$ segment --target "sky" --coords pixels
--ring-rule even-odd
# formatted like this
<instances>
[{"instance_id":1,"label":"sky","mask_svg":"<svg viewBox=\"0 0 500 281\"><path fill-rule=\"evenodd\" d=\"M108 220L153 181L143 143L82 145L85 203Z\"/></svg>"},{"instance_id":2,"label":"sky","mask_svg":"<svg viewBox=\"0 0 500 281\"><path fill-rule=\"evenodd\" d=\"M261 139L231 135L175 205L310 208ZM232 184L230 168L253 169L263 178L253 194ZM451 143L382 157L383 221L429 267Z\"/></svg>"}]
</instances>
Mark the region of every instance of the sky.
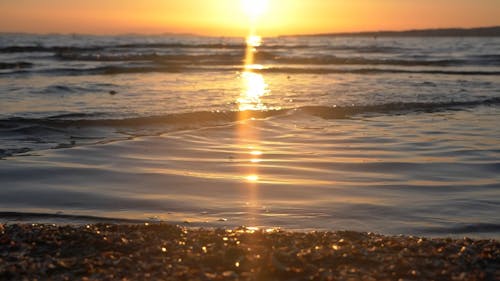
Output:
<instances>
[{"instance_id":1,"label":"sky","mask_svg":"<svg viewBox=\"0 0 500 281\"><path fill-rule=\"evenodd\" d=\"M0 0L0 32L62 33L109 34L138 33L152 34L165 33L184 33L223 36L242 36L248 33L250 22L257 26L260 35L266 36L339 32L347 32L430 28L491 26L500 25L500 0L140 0ZM248 2L245 6L243 1L268 1L266 11L249 12Z\"/></svg>"}]
</instances>

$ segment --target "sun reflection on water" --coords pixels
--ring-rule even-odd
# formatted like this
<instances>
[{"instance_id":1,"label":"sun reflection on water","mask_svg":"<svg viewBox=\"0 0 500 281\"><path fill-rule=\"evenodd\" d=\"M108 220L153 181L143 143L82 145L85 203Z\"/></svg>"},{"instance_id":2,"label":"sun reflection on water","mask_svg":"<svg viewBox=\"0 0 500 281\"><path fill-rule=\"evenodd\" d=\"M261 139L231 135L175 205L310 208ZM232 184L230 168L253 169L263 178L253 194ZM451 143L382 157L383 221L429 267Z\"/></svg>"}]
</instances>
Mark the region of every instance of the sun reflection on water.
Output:
<instances>
[{"instance_id":1,"label":"sun reflection on water","mask_svg":"<svg viewBox=\"0 0 500 281\"><path fill-rule=\"evenodd\" d=\"M238 172L241 176L242 184L248 187L247 191L248 213L248 221L252 224L257 224L258 210L253 206L259 206L259 188L266 180L261 171L261 162L264 156L265 149L261 148L260 131L256 126L257 123L252 119L251 111L258 111L267 110L268 108L263 101L263 97L271 93L264 77L260 72L266 67L257 63L255 58L259 48L263 43L262 37L257 34L256 30L258 18L265 12L267 4L267 0L242 0L244 9L249 17L250 23L250 29L249 34L246 38L246 48L243 67L239 77L242 83L240 95L237 99L237 103L239 112L238 116L239 120L237 127L238 146L246 163L241 165ZM258 231L258 228L247 228L247 231Z\"/></svg>"},{"instance_id":2,"label":"sun reflection on water","mask_svg":"<svg viewBox=\"0 0 500 281\"><path fill-rule=\"evenodd\" d=\"M251 35L246 38L246 43L247 47L254 47L252 48L260 47L262 44L262 37L257 35ZM254 51L256 51L255 48Z\"/></svg>"},{"instance_id":3,"label":"sun reflection on water","mask_svg":"<svg viewBox=\"0 0 500 281\"><path fill-rule=\"evenodd\" d=\"M259 176L257 175L249 175L244 178L249 182L255 182L259 181Z\"/></svg>"},{"instance_id":4,"label":"sun reflection on water","mask_svg":"<svg viewBox=\"0 0 500 281\"><path fill-rule=\"evenodd\" d=\"M255 151L251 151L250 154L252 155L259 156L263 154L262 151L254 150Z\"/></svg>"},{"instance_id":5,"label":"sun reflection on water","mask_svg":"<svg viewBox=\"0 0 500 281\"><path fill-rule=\"evenodd\" d=\"M244 82L244 89L238 101L240 111L253 110L265 110L267 107L262 103L262 98L268 91L268 86L265 81L263 76L260 74L248 71L244 71L241 76Z\"/></svg>"},{"instance_id":6,"label":"sun reflection on water","mask_svg":"<svg viewBox=\"0 0 500 281\"><path fill-rule=\"evenodd\" d=\"M263 70L264 68L264 66L259 64L248 64L250 65L245 65L244 68L246 72L251 72L253 70Z\"/></svg>"},{"instance_id":7,"label":"sun reflection on water","mask_svg":"<svg viewBox=\"0 0 500 281\"><path fill-rule=\"evenodd\" d=\"M262 37L256 33L257 19L265 12L267 4L267 0L242 0L244 10L247 12L250 22L250 29L249 34L246 38L246 48L243 69L240 76L242 83L242 89L239 97L237 101L239 112L239 120L242 121L238 127L238 138L242 149L248 149L249 159L250 165L243 168L241 172L244 176L243 177L247 183L258 183L260 178L258 171L259 165L263 151L254 149L254 147L258 147L259 141L258 130L252 127L247 121L250 115L248 111L259 111L268 109L262 100L265 95L269 94L268 86L263 75L257 72L265 67L255 62L255 57L259 48L263 43Z\"/></svg>"}]
</instances>

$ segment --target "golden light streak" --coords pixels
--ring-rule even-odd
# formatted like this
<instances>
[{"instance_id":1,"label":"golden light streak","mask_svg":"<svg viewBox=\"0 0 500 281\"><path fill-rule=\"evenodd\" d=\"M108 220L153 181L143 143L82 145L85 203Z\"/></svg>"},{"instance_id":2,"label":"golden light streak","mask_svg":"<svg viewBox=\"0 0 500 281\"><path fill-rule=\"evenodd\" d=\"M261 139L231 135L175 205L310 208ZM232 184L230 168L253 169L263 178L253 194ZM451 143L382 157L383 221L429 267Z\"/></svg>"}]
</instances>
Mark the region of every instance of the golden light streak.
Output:
<instances>
[{"instance_id":1,"label":"golden light streak","mask_svg":"<svg viewBox=\"0 0 500 281\"><path fill-rule=\"evenodd\" d=\"M247 181L252 182L257 182L259 180L259 176L257 175L249 175L245 177Z\"/></svg>"},{"instance_id":2,"label":"golden light streak","mask_svg":"<svg viewBox=\"0 0 500 281\"><path fill-rule=\"evenodd\" d=\"M267 85L262 75L257 73L252 72L249 70L245 70L241 76L243 80L244 84L244 90L238 101L240 111L255 110L264 110L267 108L263 103L261 99L268 91L267 89Z\"/></svg>"},{"instance_id":3,"label":"golden light streak","mask_svg":"<svg viewBox=\"0 0 500 281\"><path fill-rule=\"evenodd\" d=\"M259 170L263 155L263 150L261 150L259 131L254 126L256 121L250 118L250 111L261 110L266 110L267 108L262 99L265 95L269 94L268 86L263 75L256 71L264 69L265 66L255 63L255 55L258 51L258 48L263 44L262 37L257 34L257 21L265 12L268 4L266 0L242 0L243 8L248 17L250 25L248 35L246 38L246 46L244 62L240 76L242 83L242 89L239 97L237 100L239 112L239 121L237 126L238 146L242 151L243 155L247 155L247 163L241 166L239 172L244 183L248 188L249 222L256 219L259 215L258 210L254 207L259 205L259 186L265 182Z\"/></svg>"},{"instance_id":4,"label":"golden light streak","mask_svg":"<svg viewBox=\"0 0 500 281\"><path fill-rule=\"evenodd\" d=\"M266 68L262 65L258 64L251 64L249 65L245 65L244 68L246 70L262 70Z\"/></svg>"},{"instance_id":5,"label":"golden light streak","mask_svg":"<svg viewBox=\"0 0 500 281\"><path fill-rule=\"evenodd\" d=\"M261 46L262 42L262 37L257 35L251 35L247 37L246 42L247 46L253 47L255 48Z\"/></svg>"},{"instance_id":6,"label":"golden light streak","mask_svg":"<svg viewBox=\"0 0 500 281\"><path fill-rule=\"evenodd\" d=\"M262 151L256 151L258 150L254 151L251 151L250 154L252 155L259 156L263 154Z\"/></svg>"}]
</instances>

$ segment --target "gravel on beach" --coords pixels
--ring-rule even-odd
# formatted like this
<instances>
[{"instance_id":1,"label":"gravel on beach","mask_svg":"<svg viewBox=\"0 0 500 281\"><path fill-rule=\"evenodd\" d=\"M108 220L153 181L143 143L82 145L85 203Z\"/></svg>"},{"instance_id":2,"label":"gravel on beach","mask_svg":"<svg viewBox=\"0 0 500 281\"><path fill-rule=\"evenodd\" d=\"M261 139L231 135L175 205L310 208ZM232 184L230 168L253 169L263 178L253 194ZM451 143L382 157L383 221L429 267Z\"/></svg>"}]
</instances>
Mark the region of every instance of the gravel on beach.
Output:
<instances>
[{"instance_id":1,"label":"gravel on beach","mask_svg":"<svg viewBox=\"0 0 500 281\"><path fill-rule=\"evenodd\" d=\"M108 224L69 226L34 224L0 224L0 280L259 280L461 280L500 280L500 243L495 240L445 239L433 239L405 236L384 236L376 234L346 231L330 232L289 232L273 229L236 228L231 230L223 229L192 229L166 224L142 224L138 225Z\"/></svg>"}]
</instances>

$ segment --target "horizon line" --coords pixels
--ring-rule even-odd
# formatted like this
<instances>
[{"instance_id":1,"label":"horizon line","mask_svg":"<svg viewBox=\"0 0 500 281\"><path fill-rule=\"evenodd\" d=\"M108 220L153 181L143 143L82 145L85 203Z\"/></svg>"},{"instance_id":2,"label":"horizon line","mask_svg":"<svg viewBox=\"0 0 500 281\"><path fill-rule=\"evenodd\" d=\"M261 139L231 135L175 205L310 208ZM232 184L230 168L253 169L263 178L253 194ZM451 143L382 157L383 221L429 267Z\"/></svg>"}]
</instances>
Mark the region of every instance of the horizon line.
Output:
<instances>
[{"instance_id":1,"label":"horizon line","mask_svg":"<svg viewBox=\"0 0 500 281\"><path fill-rule=\"evenodd\" d=\"M387 30L383 29L377 30L355 31L347 31L312 33L284 34L269 36L261 36L267 38L292 37L309 36L357 36L364 35L368 36L380 33L410 33L430 31L471 31L489 29L499 29L499 37L500 35L500 25L495 25L491 26L465 27L437 27L423 28L392 30ZM0 31L0 34L38 35L44 36L51 35L76 36L182 36L205 37L239 38L247 37L243 35L240 36L236 35L214 35L180 32L179 33L166 31L166 32L151 33L143 32L115 33L102 33L70 32L36 32L14 31Z\"/></svg>"}]
</instances>

